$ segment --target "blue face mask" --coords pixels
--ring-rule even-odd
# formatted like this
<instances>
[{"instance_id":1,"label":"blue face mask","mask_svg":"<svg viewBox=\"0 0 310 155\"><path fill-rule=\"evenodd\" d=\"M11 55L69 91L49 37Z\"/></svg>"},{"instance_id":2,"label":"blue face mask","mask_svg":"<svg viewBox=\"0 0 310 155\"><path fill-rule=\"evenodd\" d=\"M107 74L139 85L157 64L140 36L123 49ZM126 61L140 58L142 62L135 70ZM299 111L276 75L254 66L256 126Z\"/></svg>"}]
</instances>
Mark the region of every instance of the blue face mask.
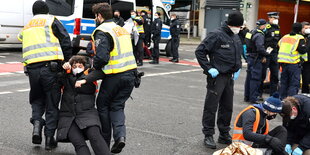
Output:
<instances>
[{"instance_id":1,"label":"blue face mask","mask_svg":"<svg viewBox=\"0 0 310 155\"><path fill-rule=\"evenodd\" d=\"M261 31L266 32L268 30L265 28Z\"/></svg>"},{"instance_id":2,"label":"blue face mask","mask_svg":"<svg viewBox=\"0 0 310 155\"><path fill-rule=\"evenodd\" d=\"M135 15L131 15L131 18L135 18L137 16Z\"/></svg>"}]
</instances>

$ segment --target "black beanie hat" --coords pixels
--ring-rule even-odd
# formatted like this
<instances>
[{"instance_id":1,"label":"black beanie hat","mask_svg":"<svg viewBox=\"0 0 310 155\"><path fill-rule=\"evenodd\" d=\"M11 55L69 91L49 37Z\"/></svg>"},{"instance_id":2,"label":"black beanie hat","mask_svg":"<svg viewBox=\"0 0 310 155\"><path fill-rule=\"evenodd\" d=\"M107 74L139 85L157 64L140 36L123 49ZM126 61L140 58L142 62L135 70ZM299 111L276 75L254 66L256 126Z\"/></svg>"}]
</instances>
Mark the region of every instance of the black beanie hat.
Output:
<instances>
[{"instance_id":1,"label":"black beanie hat","mask_svg":"<svg viewBox=\"0 0 310 155\"><path fill-rule=\"evenodd\" d=\"M37 0L39 1L36 1L33 5L32 9L33 15L42 14L47 14L49 13L49 9L47 4L45 4L47 3L41 0Z\"/></svg>"},{"instance_id":2,"label":"black beanie hat","mask_svg":"<svg viewBox=\"0 0 310 155\"><path fill-rule=\"evenodd\" d=\"M296 33L300 33L302 29L302 24L298 22L297 22L293 24L292 27L292 31Z\"/></svg>"},{"instance_id":3,"label":"black beanie hat","mask_svg":"<svg viewBox=\"0 0 310 155\"><path fill-rule=\"evenodd\" d=\"M232 26L242 26L244 22L244 19L242 13L239 11L234 11L230 13L227 20L227 25Z\"/></svg>"}]
</instances>

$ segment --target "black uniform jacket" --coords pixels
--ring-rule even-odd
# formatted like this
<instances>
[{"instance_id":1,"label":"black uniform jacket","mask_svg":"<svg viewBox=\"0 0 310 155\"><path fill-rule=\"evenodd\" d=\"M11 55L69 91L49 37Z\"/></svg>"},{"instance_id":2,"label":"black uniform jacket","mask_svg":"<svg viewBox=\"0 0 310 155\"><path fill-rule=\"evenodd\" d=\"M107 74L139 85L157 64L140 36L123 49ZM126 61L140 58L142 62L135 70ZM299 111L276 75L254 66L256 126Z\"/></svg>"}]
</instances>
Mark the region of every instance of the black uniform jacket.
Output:
<instances>
[{"instance_id":1,"label":"black uniform jacket","mask_svg":"<svg viewBox=\"0 0 310 155\"><path fill-rule=\"evenodd\" d=\"M180 33L180 27L181 29L180 24L180 23L178 19L173 19L171 22L170 28L170 32L173 38L174 37L178 37Z\"/></svg>"},{"instance_id":2,"label":"black uniform jacket","mask_svg":"<svg viewBox=\"0 0 310 155\"><path fill-rule=\"evenodd\" d=\"M198 61L200 65L203 69L205 74L208 74L208 70L211 68L215 68L221 73L233 73L237 71L241 68L242 63L241 62L241 54L243 50L242 44L240 40L239 36L234 34L227 25L225 22L223 26L212 32L208 33L207 36L197 48L195 52ZM209 58L206 58L208 54Z\"/></svg>"},{"instance_id":3,"label":"black uniform jacket","mask_svg":"<svg viewBox=\"0 0 310 155\"><path fill-rule=\"evenodd\" d=\"M244 112L239 119L237 123L237 126L243 128L243 135L246 140L253 142L256 144L264 144L265 142L266 135L263 135L266 129L266 119L267 115L263 112L262 107L260 104L256 104L252 106L256 107L259 110L260 114L260 120L257 131L256 133L253 133L253 126L256 119L256 112L254 109L250 109Z\"/></svg>"},{"instance_id":4,"label":"black uniform jacket","mask_svg":"<svg viewBox=\"0 0 310 155\"><path fill-rule=\"evenodd\" d=\"M252 36L251 39L246 38L245 40L246 40L247 49L247 53L258 54L258 56L263 57L268 55L268 54L264 45L265 41L265 34L260 30L256 29L251 31Z\"/></svg>"},{"instance_id":5,"label":"black uniform jacket","mask_svg":"<svg viewBox=\"0 0 310 155\"><path fill-rule=\"evenodd\" d=\"M68 138L67 135L73 121L75 121L80 129L84 129L91 126L97 126L101 127L98 113L95 107L96 89L96 85L92 82L88 82L79 88L75 88L75 82L78 80L84 79L85 75L84 73L81 73L76 76L72 74L67 74L61 82L63 85L63 93L61 101L61 105L59 113L59 118L57 136L57 140L61 142L68 142Z\"/></svg>"},{"instance_id":6,"label":"black uniform jacket","mask_svg":"<svg viewBox=\"0 0 310 155\"><path fill-rule=\"evenodd\" d=\"M279 40L281 39L280 28L278 25L272 24L267 24L266 28L265 37L265 44L266 48L270 47L274 49L271 54L277 54L278 51L277 46Z\"/></svg>"},{"instance_id":7,"label":"black uniform jacket","mask_svg":"<svg viewBox=\"0 0 310 155\"><path fill-rule=\"evenodd\" d=\"M160 40L161 34L162 24L162 20L159 18L158 18L154 20L151 26L151 32L153 35L152 39L156 38L157 39L159 38Z\"/></svg>"},{"instance_id":8,"label":"black uniform jacket","mask_svg":"<svg viewBox=\"0 0 310 155\"><path fill-rule=\"evenodd\" d=\"M298 95L292 96L295 98L299 101L298 115L297 116L294 120L291 120L286 124L283 125L287 128L288 134L287 143L290 144L299 144L298 148L299 147L303 150L310 149L310 97L309 93L308 96L300 94Z\"/></svg>"}]
</instances>

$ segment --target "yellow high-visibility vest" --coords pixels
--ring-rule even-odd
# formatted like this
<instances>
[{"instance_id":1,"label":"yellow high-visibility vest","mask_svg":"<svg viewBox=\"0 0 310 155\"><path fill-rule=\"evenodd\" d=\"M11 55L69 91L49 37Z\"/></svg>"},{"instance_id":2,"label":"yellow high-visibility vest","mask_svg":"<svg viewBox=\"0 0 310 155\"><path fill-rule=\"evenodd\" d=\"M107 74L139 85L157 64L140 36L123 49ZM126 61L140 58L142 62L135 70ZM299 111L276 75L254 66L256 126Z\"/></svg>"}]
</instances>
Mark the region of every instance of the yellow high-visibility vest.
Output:
<instances>
[{"instance_id":1,"label":"yellow high-visibility vest","mask_svg":"<svg viewBox=\"0 0 310 155\"><path fill-rule=\"evenodd\" d=\"M280 46L278 57L278 62L281 63L296 64L300 62L300 57L302 57L305 61L309 61L307 59L307 53L303 54L299 54L299 53L297 50L297 48L301 39L305 39L304 38L303 36L298 34L294 35L293 35L288 34L281 38L281 39L278 43L279 48Z\"/></svg>"},{"instance_id":2,"label":"yellow high-visibility vest","mask_svg":"<svg viewBox=\"0 0 310 155\"><path fill-rule=\"evenodd\" d=\"M58 38L53 34L52 29L52 24L54 21L55 17L51 15L35 15L28 23L20 32L18 36L18 40L22 41L23 51L23 64L26 65L34 63L55 60L64 60L63 52L62 51Z\"/></svg>"},{"instance_id":3,"label":"yellow high-visibility vest","mask_svg":"<svg viewBox=\"0 0 310 155\"><path fill-rule=\"evenodd\" d=\"M107 65L105 65L102 69L105 74L115 74L123 72L137 68L137 66L135 58L133 54L132 42L131 41L130 35L127 31L127 30L122 27L119 26L113 22L106 22L97 27L93 33L92 36L93 41L95 42L94 35L97 30L102 31L108 33L112 36L114 44L114 48L113 49L110 53L110 59Z\"/></svg>"},{"instance_id":4,"label":"yellow high-visibility vest","mask_svg":"<svg viewBox=\"0 0 310 155\"><path fill-rule=\"evenodd\" d=\"M139 25L135 20L134 22L137 28L139 34L140 33L144 33L143 23L142 25ZM137 19L141 20L143 18L139 16L134 18Z\"/></svg>"}]
</instances>

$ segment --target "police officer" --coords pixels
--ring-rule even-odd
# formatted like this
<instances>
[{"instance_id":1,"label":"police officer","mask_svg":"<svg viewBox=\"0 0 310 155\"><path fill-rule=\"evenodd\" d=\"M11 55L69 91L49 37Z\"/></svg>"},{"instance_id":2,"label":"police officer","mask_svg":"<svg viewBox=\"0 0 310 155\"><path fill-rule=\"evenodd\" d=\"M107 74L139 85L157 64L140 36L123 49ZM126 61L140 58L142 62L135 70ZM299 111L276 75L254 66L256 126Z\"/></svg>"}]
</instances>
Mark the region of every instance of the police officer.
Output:
<instances>
[{"instance_id":1,"label":"police officer","mask_svg":"<svg viewBox=\"0 0 310 155\"><path fill-rule=\"evenodd\" d=\"M283 100L283 123L286 128L288 132L287 141L285 149L287 153L294 155L301 155L303 154L308 155L310 152L310 95L308 94L298 94L300 95L296 95L288 97Z\"/></svg>"},{"instance_id":2,"label":"police officer","mask_svg":"<svg viewBox=\"0 0 310 155\"><path fill-rule=\"evenodd\" d=\"M205 136L204 142L206 147L215 149L216 145L213 138L215 132L214 128L215 124L215 116L218 108L217 123L220 133L218 140L219 143L227 144L231 144L231 136L229 135L233 104L234 82L237 79L240 72L241 64L242 45L240 40L238 34L243 23L243 15L239 11L235 11L229 14L228 19L221 27L210 33L207 36L197 48L195 52L198 61L205 74L207 75L207 92L204 106L202 123L203 127L202 130ZM210 59L207 58L207 54L208 56Z\"/></svg>"},{"instance_id":3,"label":"police officer","mask_svg":"<svg viewBox=\"0 0 310 155\"><path fill-rule=\"evenodd\" d=\"M243 27L242 25L240 32L238 34L243 45L243 51L242 56L246 61L246 51L247 53L246 48L246 43L245 39L246 35L249 31L249 30L246 25L244 21Z\"/></svg>"},{"instance_id":4,"label":"police officer","mask_svg":"<svg viewBox=\"0 0 310 155\"><path fill-rule=\"evenodd\" d=\"M144 43L146 46L149 46L150 42L151 34L151 20L148 16L147 12L144 10L142 10L141 13L141 15L144 21L143 26L145 34Z\"/></svg>"},{"instance_id":5,"label":"police officer","mask_svg":"<svg viewBox=\"0 0 310 155\"><path fill-rule=\"evenodd\" d=\"M180 39L179 37L180 33L180 23L176 15L176 14L172 13L174 14L171 14L171 18L170 31L172 37L171 40L171 49L173 57L173 58L168 61L170 61L176 63L180 62L179 61L179 55L178 50Z\"/></svg>"},{"instance_id":6,"label":"police officer","mask_svg":"<svg viewBox=\"0 0 310 155\"><path fill-rule=\"evenodd\" d=\"M308 49L307 53L308 55L308 61L304 62L302 65L302 93L310 93L309 85L310 85L310 54L310 49ZM306 41L308 45L308 48L310 45L310 23L308 22L302 22L302 34L305 38Z\"/></svg>"},{"instance_id":7,"label":"police officer","mask_svg":"<svg viewBox=\"0 0 310 155\"><path fill-rule=\"evenodd\" d=\"M286 129L282 126L278 126L269 132L269 120L274 119L278 113L282 112L282 105L278 92L272 96L268 98L265 102L259 104L255 104L248 107L241 111L236 118L234 125L233 138L232 138L234 142L242 142L253 147L260 148L267 148L275 154L280 155L285 155L287 154L284 149L286 142L287 133Z\"/></svg>"},{"instance_id":8,"label":"police officer","mask_svg":"<svg viewBox=\"0 0 310 155\"><path fill-rule=\"evenodd\" d=\"M258 101L260 82L261 84L262 70L262 64L265 63L266 59L266 55L267 55L264 44L264 32L263 32L266 26L266 20L262 19L260 19L255 23L257 24L257 28L256 29L251 31L251 33L247 33L246 37L247 51L247 61L248 65L247 68L247 72L245 84L245 94L244 92L245 100L246 102L250 102L254 104Z\"/></svg>"},{"instance_id":9,"label":"police officer","mask_svg":"<svg viewBox=\"0 0 310 155\"><path fill-rule=\"evenodd\" d=\"M120 11L119 10L115 10L114 13L114 18L113 19L116 24L122 27L126 24L124 24L124 20L120 15Z\"/></svg>"},{"instance_id":10,"label":"police officer","mask_svg":"<svg viewBox=\"0 0 310 155\"><path fill-rule=\"evenodd\" d=\"M114 143L111 149L111 153L120 153L125 146L126 133L124 107L125 109L125 103L130 96L134 87L134 84L137 65L134 57L130 35L125 29L115 24L112 19L112 7L107 3L98 3L93 6L92 10L96 18L95 20L101 24L95 30L92 35L92 38L96 44L95 45L96 54L94 57L94 68L97 70L102 70L101 75L96 75L99 76L104 77L99 92L96 103L97 104L97 108L102 126L102 133L106 142L110 147L111 135L113 130L113 135ZM92 71L85 79L84 83L88 81L93 81L94 76Z\"/></svg>"},{"instance_id":11,"label":"police officer","mask_svg":"<svg viewBox=\"0 0 310 155\"><path fill-rule=\"evenodd\" d=\"M137 44L135 46L134 52L138 67L139 66L143 66L143 60L144 56L143 43L145 37L144 30L143 26L144 22L143 18L141 16L137 16L137 15L136 11L132 10L131 13L131 17L134 22L139 34L139 38Z\"/></svg>"},{"instance_id":12,"label":"police officer","mask_svg":"<svg viewBox=\"0 0 310 155\"><path fill-rule=\"evenodd\" d=\"M55 131L57 127L58 113L58 107L60 99L60 87L57 83L58 76L57 75L61 68L61 62L69 60L72 54L72 51L70 38L67 32L59 20L52 15L48 15L49 11L47 4L43 1L36 1L33 5L32 9L34 17L26 25L21 31L18 36L18 39L23 43L23 63L25 66L25 73L29 75L30 89L30 102L32 110L32 116L30 121L33 125L32 143L37 144L41 144L42 140L42 126L45 125L44 132L45 138L45 149L50 150L58 146L54 138ZM41 117L45 113L45 120Z\"/></svg>"},{"instance_id":13,"label":"police officer","mask_svg":"<svg viewBox=\"0 0 310 155\"><path fill-rule=\"evenodd\" d=\"M301 65L302 60L307 61L307 53L306 53L308 49L305 43L305 39L304 38L301 34L302 26L301 24L297 22L292 25L292 33L288 34L281 38L278 44L279 48L278 61L280 64L282 68L282 70L280 82L281 86L280 87L280 95L282 99L288 96L292 96L297 94L299 90L300 85Z\"/></svg>"},{"instance_id":14,"label":"police officer","mask_svg":"<svg viewBox=\"0 0 310 155\"><path fill-rule=\"evenodd\" d=\"M151 27L152 40L154 45L152 53L153 60L149 63L152 64L159 64L159 43L161 39L162 20L160 18L160 13L158 12L156 12L154 16L154 20L155 19L152 24Z\"/></svg>"},{"instance_id":15,"label":"police officer","mask_svg":"<svg viewBox=\"0 0 310 155\"><path fill-rule=\"evenodd\" d=\"M270 95L271 95L278 90L279 74L279 65L277 61L278 49L277 44L281 37L280 32L280 28L278 24L279 22L279 12L268 12L268 19L269 21L266 27L265 38L265 48L266 48L268 53L269 53L266 57L266 63L263 64L263 68L262 75L260 90L260 95L259 99L262 100L263 86L266 75L267 68L269 68L270 74Z\"/></svg>"}]
</instances>

